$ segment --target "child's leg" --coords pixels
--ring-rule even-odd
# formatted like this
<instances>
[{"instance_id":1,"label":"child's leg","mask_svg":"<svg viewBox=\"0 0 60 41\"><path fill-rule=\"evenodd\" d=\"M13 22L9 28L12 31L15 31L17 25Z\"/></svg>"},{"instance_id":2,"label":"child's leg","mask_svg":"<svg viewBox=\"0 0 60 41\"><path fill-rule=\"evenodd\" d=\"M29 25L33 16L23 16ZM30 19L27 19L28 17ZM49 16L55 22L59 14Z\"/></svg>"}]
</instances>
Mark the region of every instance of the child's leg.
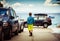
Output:
<instances>
[{"instance_id":1,"label":"child's leg","mask_svg":"<svg viewBox=\"0 0 60 41\"><path fill-rule=\"evenodd\" d=\"M32 36L33 29L33 25L28 25L29 34L31 35L28 36Z\"/></svg>"},{"instance_id":2,"label":"child's leg","mask_svg":"<svg viewBox=\"0 0 60 41\"><path fill-rule=\"evenodd\" d=\"M30 30L29 33L30 35L28 36L32 36L32 30Z\"/></svg>"}]
</instances>

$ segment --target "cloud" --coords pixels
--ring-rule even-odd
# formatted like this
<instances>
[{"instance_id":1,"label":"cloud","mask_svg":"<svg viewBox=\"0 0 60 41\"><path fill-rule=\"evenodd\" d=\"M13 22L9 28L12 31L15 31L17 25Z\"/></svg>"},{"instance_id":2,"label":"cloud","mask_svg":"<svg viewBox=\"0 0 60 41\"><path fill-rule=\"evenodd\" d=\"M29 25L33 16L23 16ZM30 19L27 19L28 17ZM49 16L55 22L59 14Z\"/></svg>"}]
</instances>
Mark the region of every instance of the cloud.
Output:
<instances>
[{"instance_id":1,"label":"cloud","mask_svg":"<svg viewBox=\"0 0 60 41\"><path fill-rule=\"evenodd\" d=\"M16 11L16 13L26 13L26 12L29 13L29 12L35 13L36 12L36 13L48 13L48 12L58 12L59 10L57 10L57 9L52 7L52 4L51 3L49 3L50 1L48 1L46 4L48 5L43 7L43 6L41 7L41 6L37 6L33 4L23 4L23 3L18 3L18 2L15 3L11 5L12 7ZM56 6L57 4L55 4L53 6ZM48 7L48 6L51 6L51 7ZM53 11L52 11L53 8ZM48 4L47 3L48 3Z\"/></svg>"},{"instance_id":2,"label":"cloud","mask_svg":"<svg viewBox=\"0 0 60 41\"><path fill-rule=\"evenodd\" d=\"M53 0L46 0L44 4L46 6L60 6L57 4L52 4L51 1Z\"/></svg>"},{"instance_id":3,"label":"cloud","mask_svg":"<svg viewBox=\"0 0 60 41\"><path fill-rule=\"evenodd\" d=\"M35 5L30 4L27 6L32 7Z\"/></svg>"},{"instance_id":4,"label":"cloud","mask_svg":"<svg viewBox=\"0 0 60 41\"><path fill-rule=\"evenodd\" d=\"M9 7L11 5L5 1L7 0L2 0L1 3L2 3L4 7Z\"/></svg>"},{"instance_id":5,"label":"cloud","mask_svg":"<svg viewBox=\"0 0 60 41\"><path fill-rule=\"evenodd\" d=\"M33 10L34 6L33 4L25 4L17 2L11 5L11 7L15 9L16 12L29 12Z\"/></svg>"},{"instance_id":6,"label":"cloud","mask_svg":"<svg viewBox=\"0 0 60 41\"><path fill-rule=\"evenodd\" d=\"M18 2L15 3L10 6L17 8L15 7L19 7L23 5L24 4L22 4Z\"/></svg>"},{"instance_id":7,"label":"cloud","mask_svg":"<svg viewBox=\"0 0 60 41\"><path fill-rule=\"evenodd\" d=\"M31 12L35 13L36 12L40 13L45 12L56 12L59 11L55 9L57 8L53 9L53 11L52 11L52 7L51 8L50 10L48 6L51 6L53 5L49 2L52 0L48 1L46 1L44 5L47 5L43 7L44 6L36 6L36 3L35 5L30 3L31 4L24 4L19 2L13 3L15 4L10 4L5 2L5 6L11 6L16 12L17 13L26 13L27 11L27 13ZM53 6L56 6L58 4L54 4ZM47 7L46 8L46 6L47 6Z\"/></svg>"},{"instance_id":8,"label":"cloud","mask_svg":"<svg viewBox=\"0 0 60 41\"><path fill-rule=\"evenodd\" d=\"M28 7L26 8L30 7L29 8L34 6L35 5L31 4L26 5L28 4L24 4L17 2L13 4L10 6L15 7Z\"/></svg>"},{"instance_id":9,"label":"cloud","mask_svg":"<svg viewBox=\"0 0 60 41\"><path fill-rule=\"evenodd\" d=\"M11 7L17 12L23 12L27 9L24 8L24 4L17 2L11 5Z\"/></svg>"},{"instance_id":10,"label":"cloud","mask_svg":"<svg viewBox=\"0 0 60 41\"><path fill-rule=\"evenodd\" d=\"M50 3L52 0L46 0L45 3L46 4Z\"/></svg>"}]
</instances>

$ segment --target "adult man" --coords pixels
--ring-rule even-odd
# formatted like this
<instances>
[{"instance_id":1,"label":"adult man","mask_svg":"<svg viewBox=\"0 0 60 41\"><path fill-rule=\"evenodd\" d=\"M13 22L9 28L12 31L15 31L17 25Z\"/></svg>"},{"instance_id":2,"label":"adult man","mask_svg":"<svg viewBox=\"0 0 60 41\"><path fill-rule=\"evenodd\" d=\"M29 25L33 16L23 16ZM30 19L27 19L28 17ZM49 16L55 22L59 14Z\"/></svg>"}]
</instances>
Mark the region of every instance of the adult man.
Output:
<instances>
[{"instance_id":1,"label":"adult man","mask_svg":"<svg viewBox=\"0 0 60 41\"><path fill-rule=\"evenodd\" d=\"M27 20L28 27L29 33L30 35L28 36L32 36L33 28L34 18L32 17L32 13L29 13L29 16Z\"/></svg>"}]
</instances>

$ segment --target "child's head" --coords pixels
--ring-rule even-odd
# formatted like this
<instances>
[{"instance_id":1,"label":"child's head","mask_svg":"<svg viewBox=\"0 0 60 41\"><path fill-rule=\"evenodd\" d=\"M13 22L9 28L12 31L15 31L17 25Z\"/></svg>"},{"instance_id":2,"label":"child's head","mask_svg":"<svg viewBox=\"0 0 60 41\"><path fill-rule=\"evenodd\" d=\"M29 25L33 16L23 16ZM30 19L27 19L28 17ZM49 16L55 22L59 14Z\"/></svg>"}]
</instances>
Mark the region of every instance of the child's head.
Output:
<instances>
[{"instance_id":1,"label":"child's head","mask_svg":"<svg viewBox=\"0 0 60 41\"><path fill-rule=\"evenodd\" d=\"M32 13L30 11L29 16L32 16Z\"/></svg>"}]
</instances>

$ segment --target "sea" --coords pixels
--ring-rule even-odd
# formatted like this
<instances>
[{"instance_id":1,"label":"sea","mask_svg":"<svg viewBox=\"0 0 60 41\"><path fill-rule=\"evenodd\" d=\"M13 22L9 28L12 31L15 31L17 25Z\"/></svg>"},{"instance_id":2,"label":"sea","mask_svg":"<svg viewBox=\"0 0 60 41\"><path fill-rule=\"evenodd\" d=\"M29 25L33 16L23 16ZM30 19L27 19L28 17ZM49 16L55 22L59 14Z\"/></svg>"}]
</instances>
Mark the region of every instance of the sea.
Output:
<instances>
[{"instance_id":1,"label":"sea","mask_svg":"<svg viewBox=\"0 0 60 41\"><path fill-rule=\"evenodd\" d=\"M60 25L60 13L47 13L48 15L48 17L50 17L52 21L52 25L50 26L56 26ZM28 13L17 13L17 15L18 15L20 19L24 19L26 22L28 15L29 17ZM34 17L34 14L31 15Z\"/></svg>"}]
</instances>

